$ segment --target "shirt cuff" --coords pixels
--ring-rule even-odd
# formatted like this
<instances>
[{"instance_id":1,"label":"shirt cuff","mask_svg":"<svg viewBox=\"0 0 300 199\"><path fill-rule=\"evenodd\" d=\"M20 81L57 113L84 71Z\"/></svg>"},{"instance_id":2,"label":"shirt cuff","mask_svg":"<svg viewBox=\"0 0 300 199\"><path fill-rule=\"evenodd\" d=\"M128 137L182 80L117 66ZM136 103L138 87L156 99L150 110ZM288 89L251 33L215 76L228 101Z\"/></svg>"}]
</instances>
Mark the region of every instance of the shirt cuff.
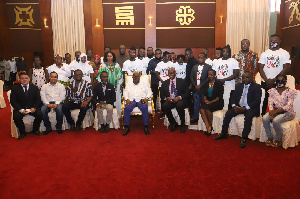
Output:
<instances>
[{"instance_id":1,"label":"shirt cuff","mask_svg":"<svg viewBox=\"0 0 300 199\"><path fill-rule=\"evenodd\" d=\"M181 101L182 97L180 96L178 96L180 99Z\"/></svg>"},{"instance_id":2,"label":"shirt cuff","mask_svg":"<svg viewBox=\"0 0 300 199\"><path fill-rule=\"evenodd\" d=\"M20 109L19 112L22 113L23 113L24 109Z\"/></svg>"},{"instance_id":3,"label":"shirt cuff","mask_svg":"<svg viewBox=\"0 0 300 199\"><path fill-rule=\"evenodd\" d=\"M60 101L56 101L55 104L59 105L60 103Z\"/></svg>"},{"instance_id":4,"label":"shirt cuff","mask_svg":"<svg viewBox=\"0 0 300 199\"><path fill-rule=\"evenodd\" d=\"M234 107L237 105L233 104L230 106Z\"/></svg>"},{"instance_id":5,"label":"shirt cuff","mask_svg":"<svg viewBox=\"0 0 300 199\"><path fill-rule=\"evenodd\" d=\"M248 106L245 107L247 108L245 109L250 110L250 107Z\"/></svg>"}]
</instances>

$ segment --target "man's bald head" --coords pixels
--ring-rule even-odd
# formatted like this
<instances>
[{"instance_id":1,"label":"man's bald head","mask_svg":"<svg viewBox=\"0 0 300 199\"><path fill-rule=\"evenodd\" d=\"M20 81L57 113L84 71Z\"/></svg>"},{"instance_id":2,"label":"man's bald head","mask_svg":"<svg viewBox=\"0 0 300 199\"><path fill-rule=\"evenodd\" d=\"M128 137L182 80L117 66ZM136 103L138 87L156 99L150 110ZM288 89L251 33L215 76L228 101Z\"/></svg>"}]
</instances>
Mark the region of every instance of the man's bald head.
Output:
<instances>
[{"instance_id":1,"label":"man's bald head","mask_svg":"<svg viewBox=\"0 0 300 199\"><path fill-rule=\"evenodd\" d=\"M133 82L136 86L140 81L140 73L136 71L136 72L133 73Z\"/></svg>"},{"instance_id":2,"label":"man's bald head","mask_svg":"<svg viewBox=\"0 0 300 199\"><path fill-rule=\"evenodd\" d=\"M171 80L173 80L176 76L176 71L174 67L172 67L168 69L168 75Z\"/></svg>"}]
</instances>

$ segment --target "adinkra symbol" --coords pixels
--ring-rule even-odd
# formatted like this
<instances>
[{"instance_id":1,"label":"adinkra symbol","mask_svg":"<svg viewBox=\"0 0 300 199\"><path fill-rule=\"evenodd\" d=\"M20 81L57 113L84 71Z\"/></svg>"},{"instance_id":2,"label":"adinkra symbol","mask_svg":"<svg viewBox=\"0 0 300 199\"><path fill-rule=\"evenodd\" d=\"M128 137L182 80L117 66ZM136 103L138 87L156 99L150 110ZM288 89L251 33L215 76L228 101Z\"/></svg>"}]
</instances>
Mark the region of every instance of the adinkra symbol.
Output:
<instances>
[{"instance_id":1,"label":"adinkra symbol","mask_svg":"<svg viewBox=\"0 0 300 199\"><path fill-rule=\"evenodd\" d=\"M31 6L30 6L26 8L21 8L17 6L15 6L14 11L16 15L16 20L15 24L17 24L19 26L30 26L32 27L35 23L33 19L33 10Z\"/></svg>"},{"instance_id":2,"label":"adinkra symbol","mask_svg":"<svg viewBox=\"0 0 300 199\"><path fill-rule=\"evenodd\" d=\"M294 19L294 15L296 15L296 18L299 22L300 20L300 13L299 8L300 0L294 1L296 2L292 2L290 1L292 0L288 0L286 1L285 2L285 3L290 2L291 2L290 4L289 9L293 8L293 9L289 18L289 24L291 24L291 23Z\"/></svg>"},{"instance_id":3,"label":"adinkra symbol","mask_svg":"<svg viewBox=\"0 0 300 199\"><path fill-rule=\"evenodd\" d=\"M195 12L190 6L179 6L181 7L177 10L176 11L176 22L177 20L180 24L181 25L190 25L193 20L194 22L195 18L194 16Z\"/></svg>"}]
</instances>

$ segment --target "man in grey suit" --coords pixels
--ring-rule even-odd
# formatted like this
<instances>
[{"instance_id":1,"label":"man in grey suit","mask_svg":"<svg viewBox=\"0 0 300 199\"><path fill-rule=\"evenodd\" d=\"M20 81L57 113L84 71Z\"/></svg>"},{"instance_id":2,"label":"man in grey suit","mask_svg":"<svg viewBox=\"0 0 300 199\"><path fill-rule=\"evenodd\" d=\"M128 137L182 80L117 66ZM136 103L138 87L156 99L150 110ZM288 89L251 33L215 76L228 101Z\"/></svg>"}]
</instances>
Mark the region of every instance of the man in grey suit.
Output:
<instances>
[{"instance_id":1,"label":"man in grey suit","mask_svg":"<svg viewBox=\"0 0 300 199\"><path fill-rule=\"evenodd\" d=\"M208 77L208 69L209 71L212 67L209 65L205 63L205 55L204 53L200 53L198 58L199 64L193 66L191 73L191 82L193 89L194 110L194 117L191 121L191 123L199 122L198 121L199 117L200 103L202 104L204 102L204 98L202 90L201 92L201 87Z\"/></svg>"}]
</instances>

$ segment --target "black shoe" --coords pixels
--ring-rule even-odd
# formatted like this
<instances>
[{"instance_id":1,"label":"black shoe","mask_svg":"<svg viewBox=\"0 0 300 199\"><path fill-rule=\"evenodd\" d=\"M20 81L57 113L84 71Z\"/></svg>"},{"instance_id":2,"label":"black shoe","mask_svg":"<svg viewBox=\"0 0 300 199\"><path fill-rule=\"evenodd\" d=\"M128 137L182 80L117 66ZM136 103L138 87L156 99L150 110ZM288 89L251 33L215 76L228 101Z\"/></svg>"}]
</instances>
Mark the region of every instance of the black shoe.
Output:
<instances>
[{"instance_id":1,"label":"black shoe","mask_svg":"<svg viewBox=\"0 0 300 199\"><path fill-rule=\"evenodd\" d=\"M246 146L246 139L245 138L241 138L240 144L240 148L245 148Z\"/></svg>"},{"instance_id":2,"label":"black shoe","mask_svg":"<svg viewBox=\"0 0 300 199\"><path fill-rule=\"evenodd\" d=\"M150 133L149 128L148 130L148 126L144 126L144 129L145 135L149 135Z\"/></svg>"},{"instance_id":3,"label":"black shoe","mask_svg":"<svg viewBox=\"0 0 300 199\"><path fill-rule=\"evenodd\" d=\"M81 127L80 126L76 126L75 131L77 133L79 133L81 131Z\"/></svg>"},{"instance_id":4,"label":"black shoe","mask_svg":"<svg viewBox=\"0 0 300 199\"><path fill-rule=\"evenodd\" d=\"M125 127L122 135L125 136L130 132L130 131L129 127Z\"/></svg>"},{"instance_id":5,"label":"black shoe","mask_svg":"<svg viewBox=\"0 0 300 199\"><path fill-rule=\"evenodd\" d=\"M159 116L159 119L164 119L165 117L165 113L161 113Z\"/></svg>"},{"instance_id":6,"label":"black shoe","mask_svg":"<svg viewBox=\"0 0 300 199\"><path fill-rule=\"evenodd\" d=\"M18 136L18 140L24 139L26 135L27 134L21 134Z\"/></svg>"},{"instance_id":7,"label":"black shoe","mask_svg":"<svg viewBox=\"0 0 300 199\"><path fill-rule=\"evenodd\" d=\"M43 135L46 135L50 133L51 131L52 133L52 129L50 129L45 131L44 130Z\"/></svg>"},{"instance_id":8,"label":"black shoe","mask_svg":"<svg viewBox=\"0 0 300 199\"><path fill-rule=\"evenodd\" d=\"M212 135L213 127L211 127L211 129L209 133L207 132L206 131L206 136L209 137Z\"/></svg>"},{"instance_id":9,"label":"black shoe","mask_svg":"<svg viewBox=\"0 0 300 199\"><path fill-rule=\"evenodd\" d=\"M192 123L196 123L197 121L197 124L199 119L193 119L189 122L192 124Z\"/></svg>"},{"instance_id":10,"label":"black shoe","mask_svg":"<svg viewBox=\"0 0 300 199\"><path fill-rule=\"evenodd\" d=\"M43 134L39 131L32 131L31 133L38 136L39 136Z\"/></svg>"},{"instance_id":11,"label":"black shoe","mask_svg":"<svg viewBox=\"0 0 300 199\"><path fill-rule=\"evenodd\" d=\"M105 127L105 133L108 133L110 131L109 124L106 124Z\"/></svg>"},{"instance_id":12,"label":"black shoe","mask_svg":"<svg viewBox=\"0 0 300 199\"><path fill-rule=\"evenodd\" d=\"M57 130L58 134L63 134L63 130L59 129L61 130Z\"/></svg>"},{"instance_id":13,"label":"black shoe","mask_svg":"<svg viewBox=\"0 0 300 199\"><path fill-rule=\"evenodd\" d=\"M227 139L227 134L223 133L220 133L219 135L213 138L213 140L216 140Z\"/></svg>"},{"instance_id":14,"label":"black shoe","mask_svg":"<svg viewBox=\"0 0 300 199\"><path fill-rule=\"evenodd\" d=\"M105 124L101 124L100 131L100 133L104 133L105 132L104 125Z\"/></svg>"},{"instance_id":15,"label":"black shoe","mask_svg":"<svg viewBox=\"0 0 300 199\"><path fill-rule=\"evenodd\" d=\"M170 132L172 132L176 130L178 126L178 124L176 123L174 124L170 124Z\"/></svg>"},{"instance_id":16,"label":"black shoe","mask_svg":"<svg viewBox=\"0 0 300 199\"><path fill-rule=\"evenodd\" d=\"M186 131L186 125L181 125L180 131L181 133L185 133Z\"/></svg>"},{"instance_id":17,"label":"black shoe","mask_svg":"<svg viewBox=\"0 0 300 199\"><path fill-rule=\"evenodd\" d=\"M70 132L74 132L75 130L75 126L73 125L71 125L69 130Z\"/></svg>"}]
</instances>

